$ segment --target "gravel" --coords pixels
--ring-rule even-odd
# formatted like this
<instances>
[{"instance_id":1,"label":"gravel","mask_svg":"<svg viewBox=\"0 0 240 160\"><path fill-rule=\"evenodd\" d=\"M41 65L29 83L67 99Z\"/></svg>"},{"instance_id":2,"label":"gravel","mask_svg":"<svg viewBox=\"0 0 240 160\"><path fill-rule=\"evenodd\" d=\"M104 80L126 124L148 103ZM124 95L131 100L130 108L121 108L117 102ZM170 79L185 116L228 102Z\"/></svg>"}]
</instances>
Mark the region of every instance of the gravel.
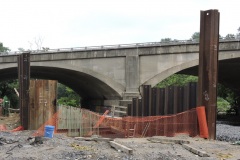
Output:
<instances>
[{"instance_id":1,"label":"gravel","mask_svg":"<svg viewBox=\"0 0 240 160\"><path fill-rule=\"evenodd\" d=\"M203 158L199 157L188 151L178 144L169 144L153 143L149 142L146 138L120 139L115 139L115 141L133 149L133 155L128 155L120 151L113 149L107 142L93 141L81 141L73 138L58 134L55 134L53 138L42 138L44 144L30 145L29 141L27 140L32 133L31 131L12 132L0 132L0 138L2 138L3 145L0 145L0 159L7 160L28 160L26 159L33 160L37 159L42 160L53 160L57 159L61 160L78 160L82 159L105 160L113 160L111 159L120 160L140 160L144 159L149 160L162 160L160 159L171 160L173 159L178 160L189 160L187 159L196 160L203 159L205 160L216 159L216 154L226 150L226 146L228 148L232 147L229 153L235 154L239 150L240 146L235 145L231 145L232 142L240 141L240 126L236 126L225 124L219 120L217 123L217 141L199 140L196 138L191 139L191 143L192 145L196 144L209 153L210 153L211 157ZM234 159L239 158L240 155L235 155ZM216 148L220 150L219 152L216 152ZM12 142L8 144L6 142ZM226 142L219 142L224 141Z\"/></svg>"},{"instance_id":2,"label":"gravel","mask_svg":"<svg viewBox=\"0 0 240 160\"><path fill-rule=\"evenodd\" d=\"M225 124L229 122L219 121L217 121L216 130L217 131L216 134L216 139L220 141L233 142L240 141L240 126L236 126L227 124Z\"/></svg>"}]
</instances>

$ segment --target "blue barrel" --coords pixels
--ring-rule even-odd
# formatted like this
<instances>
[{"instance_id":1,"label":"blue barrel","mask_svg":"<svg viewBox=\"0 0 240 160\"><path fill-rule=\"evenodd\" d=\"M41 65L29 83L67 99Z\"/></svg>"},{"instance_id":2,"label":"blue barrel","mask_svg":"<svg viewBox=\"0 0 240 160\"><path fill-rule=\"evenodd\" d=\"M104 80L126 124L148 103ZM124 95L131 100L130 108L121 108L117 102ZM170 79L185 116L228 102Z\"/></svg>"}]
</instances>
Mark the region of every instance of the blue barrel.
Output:
<instances>
[{"instance_id":1,"label":"blue barrel","mask_svg":"<svg viewBox=\"0 0 240 160\"><path fill-rule=\"evenodd\" d=\"M44 137L53 138L54 130L55 127L54 126L46 125L45 128Z\"/></svg>"}]
</instances>

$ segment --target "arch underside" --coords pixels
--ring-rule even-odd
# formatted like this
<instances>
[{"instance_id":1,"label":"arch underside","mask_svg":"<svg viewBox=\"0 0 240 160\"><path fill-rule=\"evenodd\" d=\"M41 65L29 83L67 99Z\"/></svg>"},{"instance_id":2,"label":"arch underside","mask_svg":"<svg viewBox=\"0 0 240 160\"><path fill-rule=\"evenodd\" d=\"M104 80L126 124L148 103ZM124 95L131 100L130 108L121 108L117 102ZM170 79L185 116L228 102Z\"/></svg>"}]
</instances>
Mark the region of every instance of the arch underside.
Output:
<instances>
[{"instance_id":1,"label":"arch underside","mask_svg":"<svg viewBox=\"0 0 240 160\"><path fill-rule=\"evenodd\" d=\"M236 58L229 59L225 59L219 60L218 77L218 82L223 84L227 86L236 90L240 90L240 57L236 57ZM161 81L175 73L180 74L185 74L198 76L198 60L194 60L194 61L187 62L183 64L176 66L173 67L160 73L149 80L142 85L144 85L146 84L154 86Z\"/></svg>"},{"instance_id":2,"label":"arch underside","mask_svg":"<svg viewBox=\"0 0 240 160\"><path fill-rule=\"evenodd\" d=\"M121 94L115 90L107 84L96 78L90 75L85 73L67 69L54 67L32 66L31 67L31 78L38 79L46 79L57 80L61 83L71 88L80 95L82 99L101 100L121 99ZM8 68L0 70L0 81L11 79L17 79L17 67L10 67L12 68Z\"/></svg>"},{"instance_id":3,"label":"arch underside","mask_svg":"<svg viewBox=\"0 0 240 160\"><path fill-rule=\"evenodd\" d=\"M240 90L240 58L235 58L233 59L227 59L219 61L218 76L218 82L227 86L235 90ZM191 67L178 72L180 74L186 74L198 76L198 65Z\"/></svg>"}]
</instances>

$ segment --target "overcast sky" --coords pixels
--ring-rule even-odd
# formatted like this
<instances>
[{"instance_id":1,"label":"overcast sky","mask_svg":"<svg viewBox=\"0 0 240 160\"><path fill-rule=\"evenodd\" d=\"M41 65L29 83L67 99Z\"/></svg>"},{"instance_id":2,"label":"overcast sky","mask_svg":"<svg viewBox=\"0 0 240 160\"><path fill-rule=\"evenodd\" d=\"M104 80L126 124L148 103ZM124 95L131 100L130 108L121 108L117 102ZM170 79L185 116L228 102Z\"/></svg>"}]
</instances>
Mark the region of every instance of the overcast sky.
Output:
<instances>
[{"instance_id":1,"label":"overcast sky","mask_svg":"<svg viewBox=\"0 0 240 160\"><path fill-rule=\"evenodd\" d=\"M1 0L0 9L0 15L1 19L0 28L0 40L4 45L14 51L19 48L30 49L31 45L35 39L41 38L43 42L42 46L52 48L66 48L88 46L118 44L149 42L156 42L161 40L161 38L169 38L182 40L189 39L194 32L198 32L200 28L200 10L218 9L220 13L220 35L224 36L229 33L236 34L238 27L240 27L240 0ZM34 44L31 49L34 49Z\"/></svg>"}]
</instances>

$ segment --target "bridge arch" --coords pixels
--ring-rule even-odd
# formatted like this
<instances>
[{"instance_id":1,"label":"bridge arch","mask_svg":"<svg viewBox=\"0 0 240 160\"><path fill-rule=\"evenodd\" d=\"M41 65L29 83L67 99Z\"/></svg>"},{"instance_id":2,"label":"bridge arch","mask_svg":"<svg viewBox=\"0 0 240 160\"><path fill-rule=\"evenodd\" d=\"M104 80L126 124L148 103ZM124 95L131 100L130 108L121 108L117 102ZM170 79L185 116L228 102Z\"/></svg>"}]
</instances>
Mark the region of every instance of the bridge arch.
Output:
<instances>
[{"instance_id":1,"label":"bridge arch","mask_svg":"<svg viewBox=\"0 0 240 160\"><path fill-rule=\"evenodd\" d=\"M149 85L154 86L156 85L163 80L172 75L182 70L192 67L193 67L199 64L198 60L195 60L188 62L178 65L172 67L156 75L147 81L142 84L143 85Z\"/></svg>"},{"instance_id":2,"label":"bridge arch","mask_svg":"<svg viewBox=\"0 0 240 160\"><path fill-rule=\"evenodd\" d=\"M162 72L157 74L148 80L146 81L142 84L139 86L144 85L149 85L154 86L156 85L163 80L170 76L174 74L190 68L198 66L199 62L199 60L197 59L195 60L189 61L172 67L167 69ZM222 75L226 75L227 70L221 71L220 69L227 68L226 64L225 63L229 61L238 61L236 62L240 63L240 56L239 52L233 51L227 51L223 52L220 52L219 55L219 61L221 68L219 69L221 74ZM220 81L225 81L220 75ZM196 67L195 75L198 75L197 70L197 68ZM229 71L230 71L230 67L228 70Z\"/></svg>"},{"instance_id":3,"label":"bridge arch","mask_svg":"<svg viewBox=\"0 0 240 160\"><path fill-rule=\"evenodd\" d=\"M43 62L31 62L31 77L33 78L58 80L59 82L68 86L76 91L82 98L95 99L107 100L116 99L121 99L122 94L125 89L125 87L112 79L94 71L89 69L76 67L70 65L58 63L49 62L48 60ZM17 78L17 66L15 62L11 64L3 65L1 64L0 68L0 72L1 76L0 80L13 79Z\"/></svg>"}]
</instances>

